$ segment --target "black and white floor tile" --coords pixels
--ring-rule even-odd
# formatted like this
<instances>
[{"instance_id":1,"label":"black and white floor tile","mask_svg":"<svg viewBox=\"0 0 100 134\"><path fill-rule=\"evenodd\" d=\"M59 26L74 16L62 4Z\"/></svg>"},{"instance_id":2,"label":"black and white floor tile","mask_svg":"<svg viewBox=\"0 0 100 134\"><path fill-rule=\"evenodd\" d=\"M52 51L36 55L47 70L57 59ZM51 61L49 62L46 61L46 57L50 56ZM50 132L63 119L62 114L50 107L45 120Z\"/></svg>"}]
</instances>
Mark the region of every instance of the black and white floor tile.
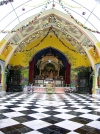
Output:
<instances>
[{"instance_id":1,"label":"black and white floor tile","mask_svg":"<svg viewBox=\"0 0 100 134\"><path fill-rule=\"evenodd\" d=\"M0 94L0 134L100 134L100 98L93 97L92 95L75 94L71 93L65 94L47 94L31 93L27 94L19 93L11 93L7 94Z\"/></svg>"}]
</instances>

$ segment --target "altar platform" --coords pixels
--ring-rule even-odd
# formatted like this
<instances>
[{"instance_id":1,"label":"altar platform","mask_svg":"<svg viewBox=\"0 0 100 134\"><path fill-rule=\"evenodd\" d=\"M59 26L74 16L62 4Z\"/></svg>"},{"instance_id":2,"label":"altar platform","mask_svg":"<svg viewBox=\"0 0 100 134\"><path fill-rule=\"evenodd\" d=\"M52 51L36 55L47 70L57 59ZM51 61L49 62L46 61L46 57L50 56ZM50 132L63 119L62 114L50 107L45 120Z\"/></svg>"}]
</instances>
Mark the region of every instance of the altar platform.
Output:
<instances>
[{"instance_id":1,"label":"altar platform","mask_svg":"<svg viewBox=\"0 0 100 134\"><path fill-rule=\"evenodd\" d=\"M49 88L45 87L39 87L35 86L34 88L34 92L47 93L64 93L65 91L65 87L53 87Z\"/></svg>"},{"instance_id":2,"label":"altar platform","mask_svg":"<svg viewBox=\"0 0 100 134\"><path fill-rule=\"evenodd\" d=\"M74 87L50 87L52 88L42 87L34 86L34 92L47 93L59 93L72 92L76 92L76 88Z\"/></svg>"},{"instance_id":3,"label":"altar platform","mask_svg":"<svg viewBox=\"0 0 100 134\"><path fill-rule=\"evenodd\" d=\"M25 86L23 90L25 94L26 93L32 92L33 94L33 92L40 93L73 93L77 92L77 91L76 87L53 87L47 86L49 87L41 86L31 86L33 87L29 86Z\"/></svg>"}]
</instances>

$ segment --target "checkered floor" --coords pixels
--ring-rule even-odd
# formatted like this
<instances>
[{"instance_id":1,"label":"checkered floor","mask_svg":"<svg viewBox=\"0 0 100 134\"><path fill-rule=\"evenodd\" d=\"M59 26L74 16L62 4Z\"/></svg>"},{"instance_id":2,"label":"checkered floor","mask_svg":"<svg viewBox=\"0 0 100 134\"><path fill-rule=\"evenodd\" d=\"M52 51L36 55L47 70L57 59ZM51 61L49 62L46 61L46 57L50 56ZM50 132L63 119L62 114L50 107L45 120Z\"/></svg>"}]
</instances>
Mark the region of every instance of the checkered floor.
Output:
<instances>
[{"instance_id":1,"label":"checkered floor","mask_svg":"<svg viewBox=\"0 0 100 134\"><path fill-rule=\"evenodd\" d=\"M100 134L100 98L93 97L90 95L74 94L68 93L70 94L41 94L35 93L31 94L31 93L27 94L19 93L14 93L12 94L4 94L6 95L1 94L0 97L0 134Z\"/></svg>"}]
</instances>

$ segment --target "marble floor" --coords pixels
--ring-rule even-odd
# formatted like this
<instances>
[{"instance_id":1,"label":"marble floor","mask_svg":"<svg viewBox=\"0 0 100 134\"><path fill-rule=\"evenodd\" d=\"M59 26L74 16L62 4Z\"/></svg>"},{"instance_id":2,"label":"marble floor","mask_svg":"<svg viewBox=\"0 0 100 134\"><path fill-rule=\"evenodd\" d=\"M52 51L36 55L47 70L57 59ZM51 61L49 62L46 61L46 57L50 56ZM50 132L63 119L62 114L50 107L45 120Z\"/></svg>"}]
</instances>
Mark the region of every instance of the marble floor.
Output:
<instances>
[{"instance_id":1,"label":"marble floor","mask_svg":"<svg viewBox=\"0 0 100 134\"><path fill-rule=\"evenodd\" d=\"M62 94L48 94L30 93L26 94L20 93L9 93L5 94L0 94L0 134L100 134L100 98L97 98L90 95L76 94L72 93Z\"/></svg>"}]
</instances>

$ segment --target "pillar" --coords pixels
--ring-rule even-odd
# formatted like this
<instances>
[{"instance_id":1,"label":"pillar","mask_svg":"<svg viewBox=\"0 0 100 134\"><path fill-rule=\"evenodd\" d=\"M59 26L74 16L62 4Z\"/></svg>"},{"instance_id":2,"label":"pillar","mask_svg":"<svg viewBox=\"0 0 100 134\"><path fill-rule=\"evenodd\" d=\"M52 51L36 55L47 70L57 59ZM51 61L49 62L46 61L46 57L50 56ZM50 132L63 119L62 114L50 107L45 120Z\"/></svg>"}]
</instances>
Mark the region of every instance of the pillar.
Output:
<instances>
[{"instance_id":1,"label":"pillar","mask_svg":"<svg viewBox=\"0 0 100 134\"><path fill-rule=\"evenodd\" d=\"M1 72L1 87L2 91L5 91L4 80L4 72Z\"/></svg>"}]
</instances>

